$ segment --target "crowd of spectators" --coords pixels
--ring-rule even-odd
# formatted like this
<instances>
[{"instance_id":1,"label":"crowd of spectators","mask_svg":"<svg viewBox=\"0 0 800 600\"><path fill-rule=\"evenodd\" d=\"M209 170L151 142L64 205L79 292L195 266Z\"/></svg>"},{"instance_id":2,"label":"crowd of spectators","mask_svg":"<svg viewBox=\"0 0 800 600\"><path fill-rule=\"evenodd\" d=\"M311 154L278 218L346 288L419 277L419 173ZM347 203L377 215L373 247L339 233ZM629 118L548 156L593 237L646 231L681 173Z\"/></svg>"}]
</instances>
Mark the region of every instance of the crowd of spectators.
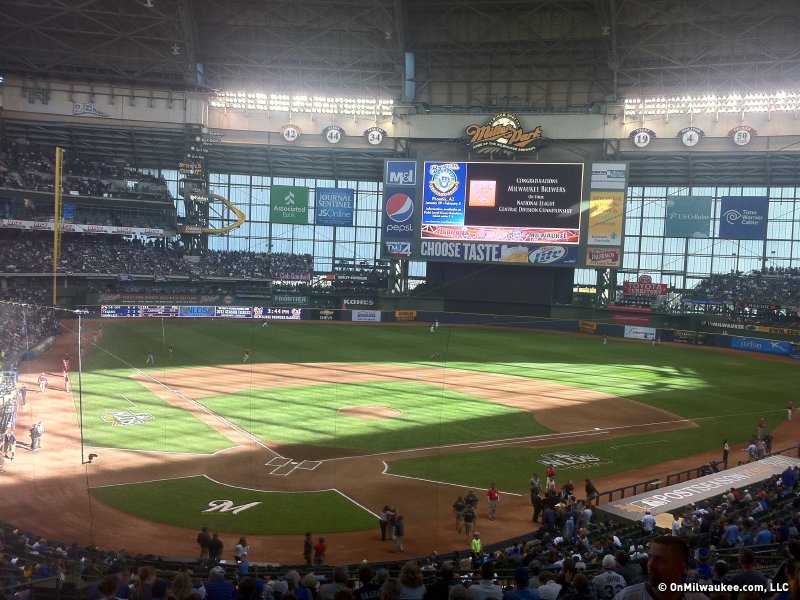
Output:
<instances>
[{"instance_id":1,"label":"crowd of spectators","mask_svg":"<svg viewBox=\"0 0 800 600\"><path fill-rule=\"evenodd\" d=\"M32 282L18 282L15 286L0 290L0 356L1 370L8 370L21 359L26 352L48 337L58 333L58 322L52 311L44 307L49 303L45 289Z\"/></svg>"},{"instance_id":2,"label":"crowd of spectators","mask_svg":"<svg viewBox=\"0 0 800 600\"><path fill-rule=\"evenodd\" d=\"M735 272L724 274L715 274L701 281L694 289L687 292L682 296L681 307L682 312L699 312L720 315L735 321L753 324L778 325L794 328L800 327L800 272L796 269L779 269L772 268L749 273Z\"/></svg>"},{"instance_id":3,"label":"crowd of spectators","mask_svg":"<svg viewBox=\"0 0 800 600\"><path fill-rule=\"evenodd\" d=\"M310 255L296 255L242 252L208 251L197 260L186 260L180 248L150 240L130 239L114 236L86 236L64 234L58 272L70 274L115 274L181 276L204 278L266 279L277 275L286 277L288 269L292 275L310 275L313 269L313 262ZM52 271L52 241L49 236L0 232L0 268L7 273L44 273Z\"/></svg>"},{"instance_id":4,"label":"crowd of spectators","mask_svg":"<svg viewBox=\"0 0 800 600\"><path fill-rule=\"evenodd\" d=\"M142 172L128 165L108 164L97 161L88 161L78 156L68 156L63 167L64 176L63 189L65 194L75 193L81 195L155 199L172 201L165 179ZM0 153L0 187L5 187L44 192L54 192L55 175L54 152L11 146Z\"/></svg>"},{"instance_id":5,"label":"crowd of spectators","mask_svg":"<svg viewBox=\"0 0 800 600\"><path fill-rule=\"evenodd\" d=\"M354 567L299 566L254 563L242 552L236 561L198 560L177 561L144 556L133 557L124 551L105 551L56 542L0 524L0 586L53 577L64 579L74 576L91 583L88 598L115 597L122 599L207 600L257 599L274 600L471 600L620 600L663 596L636 595L644 587L661 583L701 583L760 584L792 582L794 588L800 554L799 470L788 468L778 477L744 489L731 488L720 496L676 510L669 528L659 524L647 513L642 521L628 524L599 519L591 503L576 500L572 486L547 491L544 511L550 512L541 527L527 538L485 549L473 543L471 555L432 553L424 558L401 563L364 563ZM664 564L647 560L653 556L671 563L670 580L665 580ZM759 598L773 597L767 586ZM730 600L732 596L724 593L711 598Z\"/></svg>"}]
</instances>

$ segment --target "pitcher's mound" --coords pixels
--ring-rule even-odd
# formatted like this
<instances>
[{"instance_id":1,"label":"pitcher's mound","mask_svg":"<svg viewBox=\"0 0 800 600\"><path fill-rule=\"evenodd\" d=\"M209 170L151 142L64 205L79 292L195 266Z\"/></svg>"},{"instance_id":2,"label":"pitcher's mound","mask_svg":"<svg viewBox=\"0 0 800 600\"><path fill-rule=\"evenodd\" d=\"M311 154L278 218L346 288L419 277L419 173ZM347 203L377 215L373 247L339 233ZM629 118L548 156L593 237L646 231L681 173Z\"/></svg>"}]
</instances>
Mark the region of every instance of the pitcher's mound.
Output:
<instances>
[{"instance_id":1,"label":"pitcher's mound","mask_svg":"<svg viewBox=\"0 0 800 600\"><path fill-rule=\"evenodd\" d=\"M386 406L346 406L338 409L338 412L345 416L364 419L374 419L393 418L400 415L402 411Z\"/></svg>"}]
</instances>

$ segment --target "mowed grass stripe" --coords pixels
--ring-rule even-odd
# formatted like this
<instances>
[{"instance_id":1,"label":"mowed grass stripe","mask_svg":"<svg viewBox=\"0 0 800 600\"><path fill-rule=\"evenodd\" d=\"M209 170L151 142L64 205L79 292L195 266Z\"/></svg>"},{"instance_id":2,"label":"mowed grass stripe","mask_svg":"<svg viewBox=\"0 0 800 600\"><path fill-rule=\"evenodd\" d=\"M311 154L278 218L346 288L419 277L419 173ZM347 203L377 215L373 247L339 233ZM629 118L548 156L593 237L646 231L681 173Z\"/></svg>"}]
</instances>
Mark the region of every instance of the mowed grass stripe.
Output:
<instances>
[{"instance_id":1,"label":"mowed grass stripe","mask_svg":"<svg viewBox=\"0 0 800 600\"><path fill-rule=\"evenodd\" d=\"M242 393L201 399L203 405L264 440L285 444L307 444L372 452L389 451L540 434L551 431L537 423L533 414L441 387L420 383L378 382L254 389ZM367 419L343 415L338 409L350 406L384 406L400 412L391 418Z\"/></svg>"},{"instance_id":2,"label":"mowed grass stripe","mask_svg":"<svg viewBox=\"0 0 800 600\"><path fill-rule=\"evenodd\" d=\"M81 410L78 402L82 401L84 441L88 446L150 451L208 454L237 445L229 439L188 412L165 401L131 378L129 370L110 371L87 373L82 376L83 391L80 399L75 395L76 409ZM125 419L114 419L114 413L131 413L141 419L138 423L124 425Z\"/></svg>"}]
</instances>

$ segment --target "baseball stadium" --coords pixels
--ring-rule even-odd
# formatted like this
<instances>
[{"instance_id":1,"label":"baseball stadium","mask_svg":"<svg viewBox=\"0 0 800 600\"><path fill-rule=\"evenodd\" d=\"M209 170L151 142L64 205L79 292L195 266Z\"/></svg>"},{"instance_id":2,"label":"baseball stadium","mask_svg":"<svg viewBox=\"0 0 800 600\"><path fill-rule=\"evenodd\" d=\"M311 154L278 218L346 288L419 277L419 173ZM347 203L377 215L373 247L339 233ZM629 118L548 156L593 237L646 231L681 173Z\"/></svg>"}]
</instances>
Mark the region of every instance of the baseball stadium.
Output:
<instances>
[{"instance_id":1,"label":"baseball stadium","mask_svg":"<svg viewBox=\"0 0 800 600\"><path fill-rule=\"evenodd\" d=\"M757 585L762 598L794 599L800 581L800 417L794 415L800 362L800 56L800 9L789 3L579 0L329 0L168 0L0 2L0 360L0 599L258 600L557 600L695 600L686 584ZM676 566L667 575L657 566L665 551Z\"/></svg>"}]
</instances>

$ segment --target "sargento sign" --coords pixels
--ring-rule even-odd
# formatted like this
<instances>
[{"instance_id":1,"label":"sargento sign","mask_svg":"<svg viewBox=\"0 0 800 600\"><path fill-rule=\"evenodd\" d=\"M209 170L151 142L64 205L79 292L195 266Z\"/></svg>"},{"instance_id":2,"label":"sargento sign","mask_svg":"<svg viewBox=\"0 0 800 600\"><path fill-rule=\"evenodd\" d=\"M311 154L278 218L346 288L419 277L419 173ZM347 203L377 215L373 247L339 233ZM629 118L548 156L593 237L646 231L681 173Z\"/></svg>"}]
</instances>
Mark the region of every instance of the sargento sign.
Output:
<instances>
[{"instance_id":1,"label":"sargento sign","mask_svg":"<svg viewBox=\"0 0 800 600\"><path fill-rule=\"evenodd\" d=\"M511 152L528 152L535 151L538 147L537 143L542 139L542 126L537 126L532 130L525 132L518 117L511 113L498 113L492 117L484 124L472 124L466 127L465 133L470 137L468 144L470 148L480 153L494 154L502 151Z\"/></svg>"}]
</instances>

